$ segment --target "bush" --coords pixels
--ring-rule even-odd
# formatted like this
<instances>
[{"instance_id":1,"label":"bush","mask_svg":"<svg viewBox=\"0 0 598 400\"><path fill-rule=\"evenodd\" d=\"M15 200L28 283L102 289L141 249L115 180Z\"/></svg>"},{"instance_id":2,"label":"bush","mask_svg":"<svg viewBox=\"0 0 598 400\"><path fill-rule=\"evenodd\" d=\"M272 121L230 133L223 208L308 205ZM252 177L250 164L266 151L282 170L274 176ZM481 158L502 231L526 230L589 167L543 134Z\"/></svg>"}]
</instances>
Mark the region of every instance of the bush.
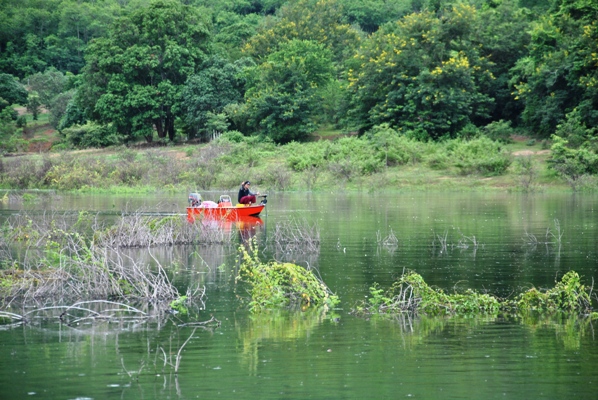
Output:
<instances>
[{"instance_id":1,"label":"bush","mask_svg":"<svg viewBox=\"0 0 598 400\"><path fill-rule=\"evenodd\" d=\"M8 186L14 188L28 188L39 187L45 185L47 172L52 168L53 164L52 160L47 157L23 158L19 157L13 159L7 160L2 172L1 181Z\"/></svg>"},{"instance_id":2,"label":"bush","mask_svg":"<svg viewBox=\"0 0 598 400\"><path fill-rule=\"evenodd\" d=\"M354 168L363 175L369 175L383 169L384 165L384 161L379 158L374 149L370 144L367 139L354 137L345 137L331 143L326 159L331 163L339 165L351 164L351 168Z\"/></svg>"},{"instance_id":3,"label":"bush","mask_svg":"<svg viewBox=\"0 0 598 400\"><path fill-rule=\"evenodd\" d=\"M448 294L441 290L430 287L418 273L410 272L402 275L388 290L384 291L375 283L370 289L370 295L367 301L360 301L352 312L362 315L379 314L389 314L394 315L407 312L412 313L422 312L429 315L453 314L460 315L483 314L496 314L499 310L563 312L582 314L588 314L591 310L591 301L590 294L592 289L582 284L579 275L573 271L569 271L553 288L543 292L533 288L516 296L514 300L501 301L492 295L482 294L470 289L462 293Z\"/></svg>"},{"instance_id":4,"label":"bush","mask_svg":"<svg viewBox=\"0 0 598 400\"><path fill-rule=\"evenodd\" d=\"M409 138L393 129L387 124L382 124L373 128L369 133L371 143L377 153L377 157L384 162L387 166L402 165L409 162L414 163L420 162L424 156L426 144L420 141Z\"/></svg>"},{"instance_id":5,"label":"bush","mask_svg":"<svg viewBox=\"0 0 598 400\"><path fill-rule=\"evenodd\" d=\"M216 141L218 143L226 142L237 143L242 143L245 141L245 137L241 132L237 131L229 131L221 134Z\"/></svg>"},{"instance_id":6,"label":"bush","mask_svg":"<svg viewBox=\"0 0 598 400\"><path fill-rule=\"evenodd\" d=\"M512 142L511 137L515 132L511 126L511 121L498 120L500 121L495 121L485 126L482 131L484 135L492 140L497 141L504 143L508 143Z\"/></svg>"},{"instance_id":7,"label":"bush","mask_svg":"<svg viewBox=\"0 0 598 400\"><path fill-rule=\"evenodd\" d=\"M121 144L123 139L111 125L100 125L90 122L83 125L74 125L68 128L63 129L62 133L67 141L77 148L100 147L104 147Z\"/></svg>"},{"instance_id":8,"label":"bush","mask_svg":"<svg viewBox=\"0 0 598 400\"><path fill-rule=\"evenodd\" d=\"M470 141L454 140L447 146L454 164L460 171L463 174L479 173L485 175L499 175L504 173L510 165L512 161L509 154L503 151L500 144L486 137L481 137Z\"/></svg>"},{"instance_id":9,"label":"bush","mask_svg":"<svg viewBox=\"0 0 598 400\"><path fill-rule=\"evenodd\" d=\"M296 142L292 142L282 147L287 154L286 160L288 167L297 172L301 172L314 167L318 168L323 166L326 160L326 155L330 146L329 142L325 142L313 142L301 144Z\"/></svg>"},{"instance_id":10,"label":"bush","mask_svg":"<svg viewBox=\"0 0 598 400\"><path fill-rule=\"evenodd\" d=\"M598 174L598 155L593 147L592 142L585 142L579 149L573 149L568 147L568 140L558 136L552 135L553 143L551 150L551 157L549 161L550 168L558 172L571 186L576 191L579 179L585 175L593 175Z\"/></svg>"},{"instance_id":11,"label":"bush","mask_svg":"<svg viewBox=\"0 0 598 400\"><path fill-rule=\"evenodd\" d=\"M533 288L519 295L516 300L516 304L519 309L525 311L535 310L544 311L558 311L584 313L590 309L591 303L589 289L581 283L579 275L574 271L569 271L563 277L560 282L557 283L554 288L550 289L545 292L541 292Z\"/></svg>"}]
</instances>

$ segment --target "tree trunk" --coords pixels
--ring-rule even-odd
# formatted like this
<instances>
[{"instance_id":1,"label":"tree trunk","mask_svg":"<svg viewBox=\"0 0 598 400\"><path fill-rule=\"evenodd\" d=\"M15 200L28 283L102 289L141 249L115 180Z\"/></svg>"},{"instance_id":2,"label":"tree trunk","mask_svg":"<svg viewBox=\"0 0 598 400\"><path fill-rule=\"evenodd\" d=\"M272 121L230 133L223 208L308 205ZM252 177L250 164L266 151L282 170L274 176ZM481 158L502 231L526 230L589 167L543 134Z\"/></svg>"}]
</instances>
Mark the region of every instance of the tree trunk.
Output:
<instances>
[{"instance_id":1,"label":"tree trunk","mask_svg":"<svg viewBox=\"0 0 598 400\"><path fill-rule=\"evenodd\" d=\"M162 119L156 119L154 122L158 135L159 138L164 138L166 135L165 128L164 130L164 125L162 121Z\"/></svg>"},{"instance_id":2,"label":"tree trunk","mask_svg":"<svg viewBox=\"0 0 598 400\"><path fill-rule=\"evenodd\" d=\"M166 118L166 122L168 134L169 138L171 142L174 142L175 138L175 132L174 121L174 117L171 116Z\"/></svg>"}]
</instances>

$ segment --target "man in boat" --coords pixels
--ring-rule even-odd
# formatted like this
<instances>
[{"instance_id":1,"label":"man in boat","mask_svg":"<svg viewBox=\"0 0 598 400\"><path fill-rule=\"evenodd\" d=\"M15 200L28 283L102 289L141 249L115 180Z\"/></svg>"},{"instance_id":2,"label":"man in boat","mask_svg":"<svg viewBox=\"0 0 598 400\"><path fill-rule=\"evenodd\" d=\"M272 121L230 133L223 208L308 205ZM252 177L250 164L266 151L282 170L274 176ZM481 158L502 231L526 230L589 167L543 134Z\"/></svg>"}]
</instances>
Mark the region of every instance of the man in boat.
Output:
<instances>
[{"instance_id":1,"label":"man in boat","mask_svg":"<svg viewBox=\"0 0 598 400\"><path fill-rule=\"evenodd\" d=\"M241 185L238 196L238 201L240 204L244 204L249 205L256 203L256 196L259 195L259 192L255 193L251 192L250 189L251 184L250 181L244 181Z\"/></svg>"}]
</instances>

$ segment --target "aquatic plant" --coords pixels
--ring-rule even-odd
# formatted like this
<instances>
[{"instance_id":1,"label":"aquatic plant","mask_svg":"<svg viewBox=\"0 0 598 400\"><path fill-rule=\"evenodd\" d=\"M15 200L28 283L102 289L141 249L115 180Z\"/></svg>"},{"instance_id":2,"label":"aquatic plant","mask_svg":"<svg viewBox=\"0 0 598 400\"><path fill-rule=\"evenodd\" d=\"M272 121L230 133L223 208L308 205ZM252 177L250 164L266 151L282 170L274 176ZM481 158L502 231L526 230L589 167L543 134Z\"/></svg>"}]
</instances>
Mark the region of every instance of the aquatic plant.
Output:
<instances>
[{"instance_id":1,"label":"aquatic plant","mask_svg":"<svg viewBox=\"0 0 598 400\"><path fill-rule=\"evenodd\" d=\"M240 246L240 268L236 281L246 282L249 286L248 292L250 296L249 307L251 311L256 312L270 308L289 307L298 306L305 308L312 306L334 307L340 300L331 291L321 279L317 277L314 271L292 263L283 263L275 261L265 263L260 260L258 254L258 247L255 240L249 240L246 246Z\"/></svg>"},{"instance_id":2,"label":"aquatic plant","mask_svg":"<svg viewBox=\"0 0 598 400\"><path fill-rule=\"evenodd\" d=\"M358 305L354 311L357 314L392 314L410 312L415 313L420 312L430 315L455 314L496 313L499 309L499 303L497 299L487 294L482 294L472 290L468 290L464 293L447 294L440 289L435 289L429 286L420 275L414 272L407 272L386 291L375 284L370 288L370 298Z\"/></svg>"},{"instance_id":3,"label":"aquatic plant","mask_svg":"<svg viewBox=\"0 0 598 400\"><path fill-rule=\"evenodd\" d=\"M561 311L581 314L586 313L591 311L591 295L593 287L589 288L582 284L579 275L574 271L568 271L560 281L556 283L555 287L544 292L542 292L536 288L532 288L517 296L515 300L509 304L520 310L525 311Z\"/></svg>"},{"instance_id":4,"label":"aquatic plant","mask_svg":"<svg viewBox=\"0 0 598 400\"><path fill-rule=\"evenodd\" d=\"M469 288L465 292L449 294L440 289L435 289L429 286L420 275L414 272L405 273L387 290L382 289L376 282L370 289L370 296L366 300L359 302L353 310L354 314L360 315L381 314L422 313L428 315L444 315L495 314L499 311L544 311L551 312L556 311L581 314L591 314L591 299L593 287L589 288L581 283L579 275L573 271L569 271L553 288L543 292L533 288L517 296L512 300L502 300L492 295L479 293Z\"/></svg>"}]
</instances>

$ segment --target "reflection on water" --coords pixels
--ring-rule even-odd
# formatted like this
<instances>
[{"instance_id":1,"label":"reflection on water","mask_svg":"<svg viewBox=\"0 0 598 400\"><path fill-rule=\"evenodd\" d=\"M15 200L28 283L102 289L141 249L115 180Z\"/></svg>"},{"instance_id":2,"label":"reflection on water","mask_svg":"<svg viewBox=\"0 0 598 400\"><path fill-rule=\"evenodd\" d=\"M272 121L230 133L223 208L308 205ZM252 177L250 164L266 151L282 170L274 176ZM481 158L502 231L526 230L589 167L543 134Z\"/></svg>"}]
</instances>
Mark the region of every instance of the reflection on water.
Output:
<instances>
[{"instance_id":1,"label":"reflection on water","mask_svg":"<svg viewBox=\"0 0 598 400\"><path fill-rule=\"evenodd\" d=\"M318 309L311 309L304 312L298 311L273 311L252 315L245 319L235 321L235 326L242 348L240 355L242 363L253 376L257 373L260 358L259 353L259 348L268 343L274 343L285 342L304 339L310 336L315 328L321 324L326 320L330 320L334 321L340 317L336 314L327 311L323 308Z\"/></svg>"},{"instance_id":2,"label":"reflection on water","mask_svg":"<svg viewBox=\"0 0 598 400\"><path fill-rule=\"evenodd\" d=\"M190 318L207 321L213 315L223 323L219 328L195 331L171 322L139 325L103 323L74 327L64 326L57 320L0 330L0 393L2 398L119 398L128 399L151 398L401 398L526 399L595 398L597 388L598 349L595 336L595 323L586 318L534 314L469 318L400 317L361 319L347 313L357 301L364 299L374 281L387 288L406 269L415 270L431 285L447 291L473 289L507 297L531 287L550 288L567 271L576 270L587 285L598 278L598 195L545 194L532 196L486 193L398 193L388 194L279 194L271 197L261 224L232 224L227 227L239 240L230 245L204 246L170 246L127 250L129 257L152 264L154 257L168 269L169 276L183 294L187 285L197 283L206 287L206 310L196 310ZM289 260L317 269L325 283L340 297L342 309L324 315L317 312L278 312L250 315L238 299L235 283L237 246L252 236L265 246L264 258ZM65 196L50 207L69 211L88 210L113 218L126 204L129 210L160 204L161 212L184 212L187 197L164 194L151 199L146 196ZM317 252L284 252L266 242L276 223L303 218L320 229L320 245ZM40 203L26 204L0 204L1 218L20 209L40 210ZM190 334L181 355L179 373L173 374L171 365Z\"/></svg>"}]
</instances>

